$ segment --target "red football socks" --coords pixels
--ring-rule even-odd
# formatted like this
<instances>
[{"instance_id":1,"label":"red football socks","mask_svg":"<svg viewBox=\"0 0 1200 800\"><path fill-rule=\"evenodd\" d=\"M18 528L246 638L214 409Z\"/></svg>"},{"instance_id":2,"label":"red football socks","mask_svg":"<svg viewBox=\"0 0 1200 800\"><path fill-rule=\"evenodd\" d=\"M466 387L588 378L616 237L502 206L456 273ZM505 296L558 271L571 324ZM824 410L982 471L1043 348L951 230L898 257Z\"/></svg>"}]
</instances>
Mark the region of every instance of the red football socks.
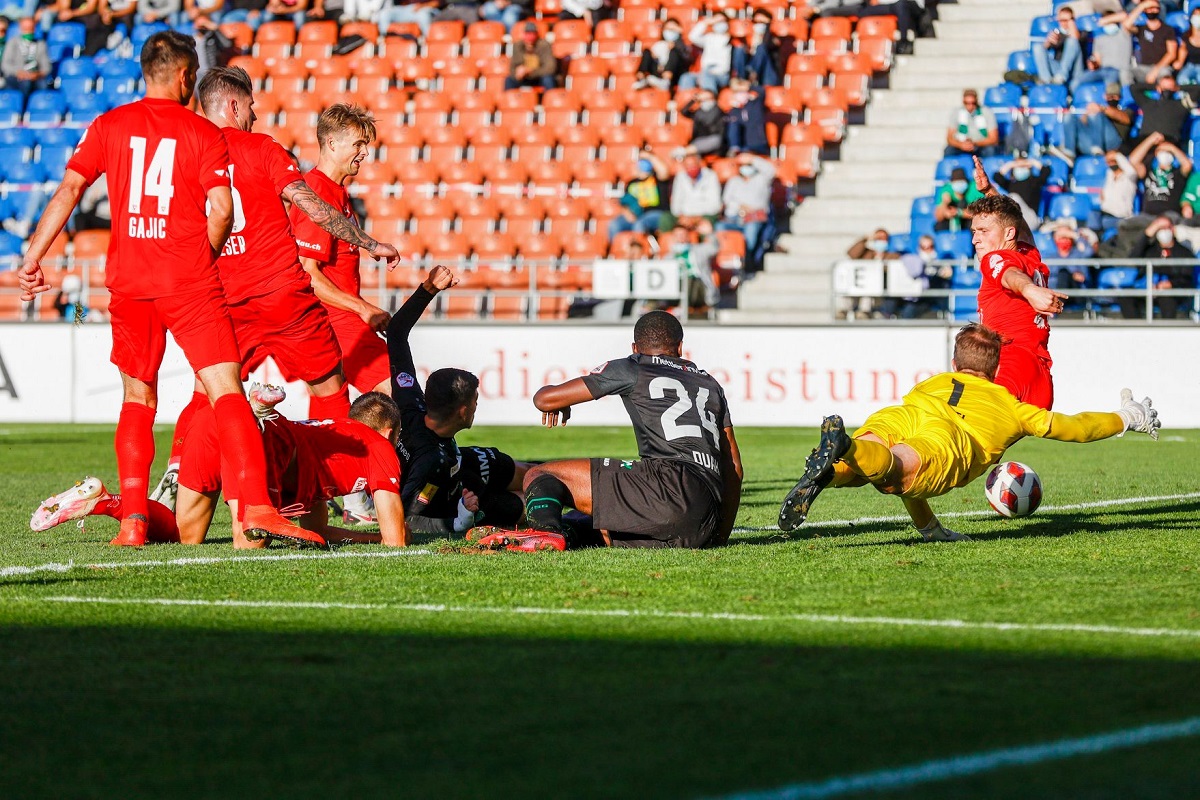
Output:
<instances>
[{"instance_id":1,"label":"red football socks","mask_svg":"<svg viewBox=\"0 0 1200 800\"><path fill-rule=\"evenodd\" d=\"M340 419L348 417L351 404L349 398L349 386L344 384L336 393L322 397L310 395L309 402L309 419Z\"/></svg>"},{"instance_id":2,"label":"red football socks","mask_svg":"<svg viewBox=\"0 0 1200 800\"><path fill-rule=\"evenodd\" d=\"M156 410L140 403L126 402L122 405L115 437L115 448L120 479L121 493L125 499L123 506L123 518L134 514L147 515L146 509L149 473L154 457L153 425Z\"/></svg>"},{"instance_id":3,"label":"red football socks","mask_svg":"<svg viewBox=\"0 0 1200 800\"><path fill-rule=\"evenodd\" d=\"M147 537L149 541L164 543L180 543L180 536L174 512L160 502L151 500L148 504L148 526Z\"/></svg>"},{"instance_id":4,"label":"red football socks","mask_svg":"<svg viewBox=\"0 0 1200 800\"><path fill-rule=\"evenodd\" d=\"M214 404L214 411L219 421L217 429L222 460L228 462L228 470L222 469L222 475L231 475L237 483L240 517L247 506L271 506L266 485L266 464L261 435L249 404L245 397L239 393L223 395Z\"/></svg>"},{"instance_id":5,"label":"red football socks","mask_svg":"<svg viewBox=\"0 0 1200 800\"><path fill-rule=\"evenodd\" d=\"M172 444L168 465L178 466L184 440L192 420L196 413L209 405L209 400L205 392L195 391L191 400L180 413L173 433Z\"/></svg>"}]
</instances>

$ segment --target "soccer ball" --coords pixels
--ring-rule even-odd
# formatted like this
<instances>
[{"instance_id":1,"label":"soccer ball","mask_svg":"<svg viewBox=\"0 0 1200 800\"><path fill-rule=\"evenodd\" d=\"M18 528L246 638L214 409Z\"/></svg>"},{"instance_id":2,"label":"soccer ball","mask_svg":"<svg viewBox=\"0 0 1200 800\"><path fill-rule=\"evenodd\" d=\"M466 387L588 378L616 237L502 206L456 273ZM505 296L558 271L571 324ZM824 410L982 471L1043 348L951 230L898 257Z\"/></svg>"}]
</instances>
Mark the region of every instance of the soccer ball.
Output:
<instances>
[{"instance_id":1,"label":"soccer ball","mask_svg":"<svg viewBox=\"0 0 1200 800\"><path fill-rule=\"evenodd\" d=\"M1034 470L1024 464L1014 461L1000 463L993 467L987 476L985 483L985 496L994 510L1004 517L1023 517L1032 514L1038 507L1042 498L1042 487L1040 479Z\"/></svg>"}]
</instances>

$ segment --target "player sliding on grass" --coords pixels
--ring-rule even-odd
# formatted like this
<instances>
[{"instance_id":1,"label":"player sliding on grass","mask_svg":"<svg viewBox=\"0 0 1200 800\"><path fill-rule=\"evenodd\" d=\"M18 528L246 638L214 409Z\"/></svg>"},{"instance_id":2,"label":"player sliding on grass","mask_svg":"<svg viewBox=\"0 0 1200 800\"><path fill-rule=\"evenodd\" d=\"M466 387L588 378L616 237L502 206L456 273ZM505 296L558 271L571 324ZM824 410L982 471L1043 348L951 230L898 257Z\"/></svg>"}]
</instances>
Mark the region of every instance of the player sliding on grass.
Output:
<instances>
[{"instance_id":1,"label":"player sliding on grass","mask_svg":"<svg viewBox=\"0 0 1200 800\"><path fill-rule=\"evenodd\" d=\"M641 317L634 328L633 355L605 363L586 376L540 389L533 398L547 428L567 423L571 406L611 395L621 395L634 427L641 461L598 458L552 462L532 467L525 475L526 518L530 528L513 532L481 527L471 533L485 547L506 547L513 550L564 549L589 545L698 548L724 544L729 537L740 502L742 466L724 392L715 379L682 356L683 328L675 316L656 310ZM590 515L598 537L562 524L565 507Z\"/></svg>"},{"instance_id":2,"label":"player sliding on grass","mask_svg":"<svg viewBox=\"0 0 1200 800\"><path fill-rule=\"evenodd\" d=\"M1136 403L1127 389L1122 392L1120 409L1113 413L1093 412L1065 415L1020 402L994 381L1001 354L1001 338L996 332L975 323L963 327L956 336L952 371L929 378L912 389L901 404L872 413L851 439L846 433L839 415L824 418L820 443L807 460L804 475L782 503L778 527L789 532L804 522L817 495L826 487L841 488L871 484L882 493L900 495L913 523L926 541L950 541L969 538L941 525L926 500L966 485L997 463L1007 448L1026 436L1084 443L1102 440L1130 430L1147 434L1157 440L1160 423L1149 398Z\"/></svg>"},{"instance_id":3,"label":"player sliding on grass","mask_svg":"<svg viewBox=\"0 0 1200 800\"><path fill-rule=\"evenodd\" d=\"M351 407L350 418L291 422L271 412L284 396L281 389L255 386L250 396L263 420L263 440L268 462L268 492L274 501L291 512L298 513L300 524L325 546L327 540L342 543L382 543L388 546L406 546L409 542L399 490L399 465L393 446L399 423L399 410L388 396L374 392L359 397ZM198 409L186 435L182 454L177 503L174 511L154 500L149 501L149 541L200 544L205 540L222 488L221 465L217 437L218 422L211 408ZM75 486L41 503L29 526L37 532L87 516L108 516L121 519L122 495L108 493L100 479L89 476ZM379 517L380 533L347 531L328 525L326 499L364 489L371 493ZM260 547L266 544L264 538L244 534L237 522L236 491L226 493L234 518L234 546L239 548Z\"/></svg>"},{"instance_id":4,"label":"player sliding on grass","mask_svg":"<svg viewBox=\"0 0 1200 800\"><path fill-rule=\"evenodd\" d=\"M450 367L431 372L422 392L409 342L411 331L436 295L459 282L453 272L444 266L435 266L393 317L387 329L387 345L392 375L392 395L400 409L401 427L397 445L404 476L402 491L409 527L416 532L444 535L465 532L478 518L499 525L516 525L524 510L518 493L528 465L517 461L495 448L479 447L459 448L453 436L472 426L479 398L478 378L470 372Z\"/></svg>"}]
</instances>

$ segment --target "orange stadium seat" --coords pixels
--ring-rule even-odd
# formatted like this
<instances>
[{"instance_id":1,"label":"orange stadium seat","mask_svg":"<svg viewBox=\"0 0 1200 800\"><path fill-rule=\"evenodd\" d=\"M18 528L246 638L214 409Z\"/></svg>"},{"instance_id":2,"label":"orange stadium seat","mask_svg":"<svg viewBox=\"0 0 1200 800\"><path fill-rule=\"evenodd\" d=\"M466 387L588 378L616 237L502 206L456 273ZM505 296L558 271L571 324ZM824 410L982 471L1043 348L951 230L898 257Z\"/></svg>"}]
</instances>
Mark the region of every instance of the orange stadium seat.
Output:
<instances>
[{"instance_id":1,"label":"orange stadium seat","mask_svg":"<svg viewBox=\"0 0 1200 800\"><path fill-rule=\"evenodd\" d=\"M835 72L832 77L832 88L844 97L850 107L858 107L865 106L869 100L870 94L870 73L846 71L847 72Z\"/></svg>"},{"instance_id":2,"label":"orange stadium seat","mask_svg":"<svg viewBox=\"0 0 1200 800\"><path fill-rule=\"evenodd\" d=\"M610 254L616 258L628 258L630 246L632 242L637 241L641 243L646 253L651 252L648 239L645 234L640 233L633 231L625 231L616 235L611 243Z\"/></svg>"},{"instance_id":3,"label":"orange stadium seat","mask_svg":"<svg viewBox=\"0 0 1200 800\"><path fill-rule=\"evenodd\" d=\"M561 0L536 0L534 7L536 13L539 18L543 18L552 17L556 18L561 13L562 9Z\"/></svg>"},{"instance_id":4,"label":"orange stadium seat","mask_svg":"<svg viewBox=\"0 0 1200 800\"><path fill-rule=\"evenodd\" d=\"M501 144L478 144L472 143L469 155L469 160L480 167L485 177L490 175L496 165L508 160L508 146Z\"/></svg>"},{"instance_id":5,"label":"orange stadium seat","mask_svg":"<svg viewBox=\"0 0 1200 800\"><path fill-rule=\"evenodd\" d=\"M487 167L487 183L495 190L503 193L507 189L511 190L517 187L523 187L528 181L528 170L524 164L518 161L506 160L493 163Z\"/></svg>"},{"instance_id":6,"label":"orange stadium seat","mask_svg":"<svg viewBox=\"0 0 1200 800\"><path fill-rule=\"evenodd\" d=\"M296 26L290 20L284 21L273 21L263 22L256 31L255 40L256 44L271 43L279 43L294 44L297 36Z\"/></svg>"},{"instance_id":7,"label":"orange stadium seat","mask_svg":"<svg viewBox=\"0 0 1200 800\"><path fill-rule=\"evenodd\" d=\"M646 88L627 94L625 98L628 108L632 110L650 109L666 111L671 99L670 93L666 90L655 88Z\"/></svg>"},{"instance_id":8,"label":"orange stadium seat","mask_svg":"<svg viewBox=\"0 0 1200 800\"><path fill-rule=\"evenodd\" d=\"M337 22L332 20L307 21L298 30L296 42L297 46L296 51L299 56L306 59L318 59L331 57L333 47L338 40L339 35Z\"/></svg>"},{"instance_id":9,"label":"orange stadium seat","mask_svg":"<svg viewBox=\"0 0 1200 800\"><path fill-rule=\"evenodd\" d=\"M610 71L608 63L604 60L598 58L586 56L573 58L568 65L567 70L567 76L574 77L589 75L595 75L607 77Z\"/></svg>"},{"instance_id":10,"label":"orange stadium seat","mask_svg":"<svg viewBox=\"0 0 1200 800\"><path fill-rule=\"evenodd\" d=\"M377 58L384 60L395 70L408 61L418 58L419 50L419 45L418 41L396 36L387 36L384 41L382 48L377 54ZM419 37L419 29L414 26Z\"/></svg>"},{"instance_id":11,"label":"orange stadium seat","mask_svg":"<svg viewBox=\"0 0 1200 800\"><path fill-rule=\"evenodd\" d=\"M248 73L256 89L261 88L264 84L267 77L267 72L266 65L260 60L254 57L242 55L244 56L236 56L230 59L229 66L242 68Z\"/></svg>"},{"instance_id":12,"label":"orange stadium seat","mask_svg":"<svg viewBox=\"0 0 1200 800\"><path fill-rule=\"evenodd\" d=\"M438 166L422 158L410 163L396 166L397 175L405 193L410 193L413 198L425 196L421 193L427 193L430 187L436 187L439 181Z\"/></svg>"},{"instance_id":13,"label":"orange stadium seat","mask_svg":"<svg viewBox=\"0 0 1200 800\"><path fill-rule=\"evenodd\" d=\"M506 262L515 257L517 248L512 238L507 233L494 231L476 239L472 239L468 236L473 251L480 266L477 270L481 285L488 288L492 288L502 282L496 274L487 274L499 272L481 265L490 262Z\"/></svg>"},{"instance_id":14,"label":"orange stadium seat","mask_svg":"<svg viewBox=\"0 0 1200 800\"><path fill-rule=\"evenodd\" d=\"M547 187L555 189L564 189L569 186L572 180L571 173L572 165L567 162L550 159L540 161L526 162L529 168L531 182L540 187Z\"/></svg>"},{"instance_id":15,"label":"orange stadium seat","mask_svg":"<svg viewBox=\"0 0 1200 800\"><path fill-rule=\"evenodd\" d=\"M814 37L809 40L808 52L817 54L832 55L847 52L849 48L849 40L837 37Z\"/></svg>"},{"instance_id":16,"label":"orange stadium seat","mask_svg":"<svg viewBox=\"0 0 1200 800\"><path fill-rule=\"evenodd\" d=\"M399 267L385 274L385 284L388 288L409 290L414 289L423 281L424 276L423 271L411 264L402 263ZM422 250L418 250L415 258L404 256L402 251L402 258L412 261L419 260ZM417 240L408 246L418 245L423 249L423 245Z\"/></svg>"},{"instance_id":17,"label":"orange stadium seat","mask_svg":"<svg viewBox=\"0 0 1200 800\"><path fill-rule=\"evenodd\" d=\"M442 126L429 130L426 138L426 158L434 165L440 168L449 163L461 161L465 155L466 141L465 135L460 129Z\"/></svg>"},{"instance_id":18,"label":"orange stadium seat","mask_svg":"<svg viewBox=\"0 0 1200 800\"><path fill-rule=\"evenodd\" d=\"M77 232L72 241L72 250L73 258L77 266L82 262L87 262L92 268L97 268L106 257L109 245L110 235L109 230L90 230Z\"/></svg>"},{"instance_id":19,"label":"orange stadium seat","mask_svg":"<svg viewBox=\"0 0 1200 800\"><path fill-rule=\"evenodd\" d=\"M399 23L391 23L384 32L385 40L390 43L394 39L402 39L402 40L417 43L422 39L423 35L420 26L415 22L401 22Z\"/></svg>"},{"instance_id":20,"label":"orange stadium seat","mask_svg":"<svg viewBox=\"0 0 1200 800\"><path fill-rule=\"evenodd\" d=\"M469 47L469 54L472 59L496 58L502 55L506 33L503 23L497 21L481 20L470 25L467 30L466 36Z\"/></svg>"},{"instance_id":21,"label":"orange stadium seat","mask_svg":"<svg viewBox=\"0 0 1200 800\"><path fill-rule=\"evenodd\" d=\"M668 153L676 148L685 147L690 140L690 125L668 125L664 124L647 129L646 143L657 151Z\"/></svg>"},{"instance_id":22,"label":"orange stadium seat","mask_svg":"<svg viewBox=\"0 0 1200 800\"><path fill-rule=\"evenodd\" d=\"M781 144L780 160L790 169L790 174L796 178L815 178L819 171L821 147L807 143ZM779 176L781 181L789 183L794 181L785 179L782 169Z\"/></svg>"},{"instance_id":23,"label":"orange stadium seat","mask_svg":"<svg viewBox=\"0 0 1200 800\"><path fill-rule=\"evenodd\" d=\"M426 251L432 259L440 263L455 262L461 266L470 255L470 246L465 237L458 233L452 232L441 232L430 238L422 234L426 244Z\"/></svg>"},{"instance_id":24,"label":"orange stadium seat","mask_svg":"<svg viewBox=\"0 0 1200 800\"><path fill-rule=\"evenodd\" d=\"M477 188L483 184L485 177L483 166L464 159L460 161L441 164L440 173L442 182L449 185L449 189L456 189Z\"/></svg>"},{"instance_id":25,"label":"orange stadium seat","mask_svg":"<svg viewBox=\"0 0 1200 800\"><path fill-rule=\"evenodd\" d=\"M295 94L286 94L281 97L281 112L283 116L283 122L288 125L299 124L304 121L315 127L317 115L323 110L323 106L319 98L309 93L302 92Z\"/></svg>"},{"instance_id":26,"label":"orange stadium seat","mask_svg":"<svg viewBox=\"0 0 1200 800\"><path fill-rule=\"evenodd\" d=\"M405 219L410 215L409 198L379 192L364 194L362 198L367 218L373 226L375 221L383 219Z\"/></svg>"},{"instance_id":27,"label":"orange stadium seat","mask_svg":"<svg viewBox=\"0 0 1200 800\"><path fill-rule=\"evenodd\" d=\"M852 33L852 24L850 19L846 17L819 17L810 23L810 39L825 38L838 38L844 40L850 40Z\"/></svg>"},{"instance_id":28,"label":"orange stadium seat","mask_svg":"<svg viewBox=\"0 0 1200 800\"><path fill-rule=\"evenodd\" d=\"M544 226L542 214L523 216L506 211L502 221L504 230L518 242L522 242L532 237L542 236Z\"/></svg>"},{"instance_id":29,"label":"orange stadium seat","mask_svg":"<svg viewBox=\"0 0 1200 800\"><path fill-rule=\"evenodd\" d=\"M478 253L486 252L489 245L489 241L501 235L496 229L496 222L492 217L481 216L477 217L460 217L457 223L458 229L466 238L472 249ZM493 252L493 257L498 257Z\"/></svg>"},{"instance_id":30,"label":"orange stadium seat","mask_svg":"<svg viewBox=\"0 0 1200 800\"><path fill-rule=\"evenodd\" d=\"M818 72L802 72L785 75L786 97L786 103L790 104L790 111L799 111L810 104L813 96L826 85L826 75ZM782 106L771 110L783 111ZM772 107L768 99L768 108ZM768 97L772 94L768 91Z\"/></svg>"},{"instance_id":31,"label":"orange stadium seat","mask_svg":"<svg viewBox=\"0 0 1200 800\"><path fill-rule=\"evenodd\" d=\"M542 234L516 239L518 254L524 264L533 268L535 275L539 275L544 271L548 271L556 260L561 256L562 246L554 236Z\"/></svg>"},{"instance_id":32,"label":"orange stadium seat","mask_svg":"<svg viewBox=\"0 0 1200 800\"><path fill-rule=\"evenodd\" d=\"M402 117L388 116L386 124L383 117L377 120L377 128L379 139L388 149L388 158L395 158L399 155L402 156L405 151L419 151L424 142L424 138L417 128L405 125Z\"/></svg>"},{"instance_id":33,"label":"orange stadium seat","mask_svg":"<svg viewBox=\"0 0 1200 800\"><path fill-rule=\"evenodd\" d=\"M413 111L410 117L410 123L431 134L448 123L450 114L452 110L452 98L446 94L431 92L418 92L412 97Z\"/></svg>"},{"instance_id":34,"label":"orange stadium seat","mask_svg":"<svg viewBox=\"0 0 1200 800\"><path fill-rule=\"evenodd\" d=\"M359 166L359 172L355 179L356 184L389 185L395 182L396 178L395 168L392 162L377 160L366 160Z\"/></svg>"},{"instance_id":35,"label":"orange stadium seat","mask_svg":"<svg viewBox=\"0 0 1200 800\"><path fill-rule=\"evenodd\" d=\"M892 67L894 50L893 43L890 39L876 38L858 40L858 52L869 59L874 70L878 72L886 72Z\"/></svg>"},{"instance_id":36,"label":"orange stadium seat","mask_svg":"<svg viewBox=\"0 0 1200 800\"><path fill-rule=\"evenodd\" d=\"M396 79L398 84L405 84L412 85L419 89L426 90L432 86L437 74L431 60L426 58L403 59L396 67Z\"/></svg>"},{"instance_id":37,"label":"orange stadium seat","mask_svg":"<svg viewBox=\"0 0 1200 800\"><path fill-rule=\"evenodd\" d=\"M631 53L624 55L615 55L607 58L607 62L610 68L611 75L615 78L626 76L635 75L640 64L641 54Z\"/></svg>"},{"instance_id":38,"label":"orange stadium seat","mask_svg":"<svg viewBox=\"0 0 1200 800\"><path fill-rule=\"evenodd\" d=\"M347 79L339 76L326 76L313 77L310 81L309 91L317 97L323 106L327 107L338 102L347 102L351 100L349 95Z\"/></svg>"},{"instance_id":39,"label":"orange stadium seat","mask_svg":"<svg viewBox=\"0 0 1200 800\"><path fill-rule=\"evenodd\" d=\"M872 38L883 38L893 40L898 29L896 16L873 16L859 19L855 27L854 33L857 39Z\"/></svg>"},{"instance_id":40,"label":"orange stadium seat","mask_svg":"<svg viewBox=\"0 0 1200 800\"><path fill-rule=\"evenodd\" d=\"M597 130L587 127L571 127L556 133L559 146L559 155L560 159L573 165L587 161L591 161L600 143L600 138Z\"/></svg>"},{"instance_id":41,"label":"orange stadium seat","mask_svg":"<svg viewBox=\"0 0 1200 800\"><path fill-rule=\"evenodd\" d=\"M220 32L231 40L236 48L241 52L246 52L252 47L255 35L253 28L248 24L244 22L232 22L219 25Z\"/></svg>"},{"instance_id":42,"label":"orange stadium seat","mask_svg":"<svg viewBox=\"0 0 1200 800\"><path fill-rule=\"evenodd\" d=\"M593 221L610 220L621 213L620 197L614 196L613 187L610 185L588 197L589 207Z\"/></svg>"},{"instance_id":43,"label":"orange stadium seat","mask_svg":"<svg viewBox=\"0 0 1200 800\"><path fill-rule=\"evenodd\" d=\"M460 42L466 35L466 24L459 20L441 20L431 24L425 36L426 42Z\"/></svg>"},{"instance_id":44,"label":"orange stadium seat","mask_svg":"<svg viewBox=\"0 0 1200 800\"><path fill-rule=\"evenodd\" d=\"M340 37L361 36L373 45L380 39L380 32L376 23L369 21L364 21L357 20L344 23L341 27Z\"/></svg>"},{"instance_id":45,"label":"orange stadium seat","mask_svg":"<svg viewBox=\"0 0 1200 800\"><path fill-rule=\"evenodd\" d=\"M591 232L576 232L564 231L559 240L565 257L572 260L579 261L605 257L609 249L607 238L602 234Z\"/></svg>"},{"instance_id":46,"label":"orange stadium seat","mask_svg":"<svg viewBox=\"0 0 1200 800\"><path fill-rule=\"evenodd\" d=\"M841 54L827 56L827 65L830 72L864 72L869 75L874 69L871 57L867 54L856 52L849 52Z\"/></svg>"},{"instance_id":47,"label":"orange stadium seat","mask_svg":"<svg viewBox=\"0 0 1200 800\"><path fill-rule=\"evenodd\" d=\"M828 57L822 53L796 53L788 57L786 64L786 74L792 74L806 72L818 72L823 75L829 73Z\"/></svg>"}]
</instances>

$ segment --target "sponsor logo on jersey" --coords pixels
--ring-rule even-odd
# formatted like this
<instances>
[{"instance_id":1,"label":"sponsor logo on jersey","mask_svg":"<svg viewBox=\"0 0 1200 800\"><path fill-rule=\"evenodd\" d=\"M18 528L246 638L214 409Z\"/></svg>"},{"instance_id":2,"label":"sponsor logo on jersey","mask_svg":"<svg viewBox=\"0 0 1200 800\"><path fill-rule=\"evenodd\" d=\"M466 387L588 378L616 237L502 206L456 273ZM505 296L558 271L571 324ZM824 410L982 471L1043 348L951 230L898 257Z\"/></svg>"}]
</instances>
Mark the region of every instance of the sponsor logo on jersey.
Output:
<instances>
[{"instance_id":1,"label":"sponsor logo on jersey","mask_svg":"<svg viewBox=\"0 0 1200 800\"><path fill-rule=\"evenodd\" d=\"M998 253L993 253L989 258L989 266L993 278L996 278L1004 268L1004 259L1002 255Z\"/></svg>"},{"instance_id":2,"label":"sponsor logo on jersey","mask_svg":"<svg viewBox=\"0 0 1200 800\"><path fill-rule=\"evenodd\" d=\"M220 177L227 177L226 169L222 168L222 169L215 170L215 174Z\"/></svg>"},{"instance_id":3,"label":"sponsor logo on jersey","mask_svg":"<svg viewBox=\"0 0 1200 800\"><path fill-rule=\"evenodd\" d=\"M609 362L605 362L593 368L590 372L592 374L598 374L602 373L607 366Z\"/></svg>"},{"instance_id":4,"label":"sponsor logo on jersey","mask_svg":"<svg viewBox=\"0 0 1200 800\"><path fill-rule=\"evenodd\" d=\"M415 377L407 373L398 373L395 378L397 386L401 388L410 388L415 385Z\"/></svg>"},{"instance_id":5,"label":"sponsor logo on jersey","mask_svg":"<svg viewBox=\"0 0 1200 800\"><path fill-rule=\"evenodd\" d=\"M296 241L297 245L303 248L320 252L323 251L322 246L312 243L297 239Z\"/></svg>"},{"instance_id":6,"label":"sponsor logo on jersey","mask_svg":"<svg viewBox=\"0 0 1200 800\"><path fill-rule=\"evenodd\" d=\"M632 470L635 461L629 460L622 460L620 465L621 469Z\"/></svg>"},{"instance_id":7,"label":"sponsor logo on jersey","mask_svg":"<svg viewBox=\"0 0 1200 800\"><path fill-rule=\"evenodd\" d=\"M351 490L351 494L363 491L367 488L368 482L365 477L358 477L355 481Z\"/></svg>"},{"instance_id":8,"label":"sponsor logo on jersey","mask_svg":"<svg viewBox=\"0 0 1200 800\"><path fill-rule=\"evenodd\" d=\"M431 483L427 483L418 496L418 503L422 505L428 505L436 494L439 487L436 485Z\"/></svg>"}]
</instances>

